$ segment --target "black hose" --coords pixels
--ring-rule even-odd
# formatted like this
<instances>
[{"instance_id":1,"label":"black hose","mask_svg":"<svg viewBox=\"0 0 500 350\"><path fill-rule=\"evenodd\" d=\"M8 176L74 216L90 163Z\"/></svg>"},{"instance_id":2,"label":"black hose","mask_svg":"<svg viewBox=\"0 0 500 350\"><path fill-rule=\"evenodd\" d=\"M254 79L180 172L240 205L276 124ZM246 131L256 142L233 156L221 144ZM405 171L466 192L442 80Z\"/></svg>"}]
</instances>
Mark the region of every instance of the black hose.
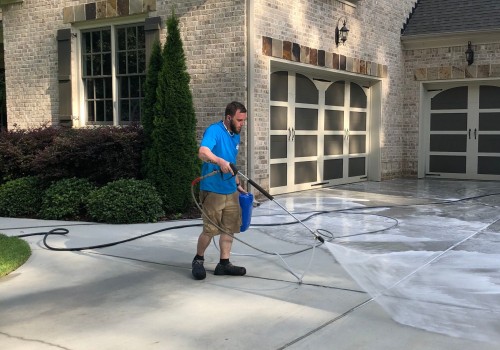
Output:
<instances>
[{"instance_id":1,"label":"black hose","mask_svg":"<svg viewBox=\"0 0 500 350\"><path fill-rule=\"evenodd\" d=\"M493 196L500 195L500 192L487 194L452 200L415 204L393 205L386 205L367 207L356 207L344 209L339 209L328 211L323 211L315 212L301 221L306 221L316 216L332 213L361 214L379 216L394 220L395 224L387 228L377 230L368 232L358 233L342 236L334 236L330 231L323 229L317 229L318 233L329 241L340 238L344 238L368 234L372 234L386 231L398 226L399 223L397 219L391 217L378 214L354 213L348 213L352 211L378 209L400 208L429 205L440 205L453 204L469 200L473 200ZM43 235L43 244L47 249L57 251L78 251L94 249L99 249L114 246L139 239L162 232L169 231L169 230L204 226L200 223L198 224L190 224L174 226L153 231L141 235L118 241L103 244L80 247L66 248L59 248L51 246L47 242L48 237L54 235L67 235L70 231L66 228L56 228L46 232L40 232L17 235L16 237L20 238L32 236ZM230 234L233 238L242 243L265 254L288 256L304 252L314 247L309 247L301 250L285 253L279 253L269 252L250 245ZM252 227L271 226L278 226L296 224L297 221L273 224L251 224ZM196 178L192 184L192 188L197 183L203 178ZM195 202L200 210L203 212L195 198ZM323 235L320 231L326 232ZM206 176L213 175L212 173Z\"/></svg>"},{"instance_id":2,"label":"black hose","mask_svg":"<svg viewBox=\"0 0 500 350\"><path fill-rule=\"evenodd\" d=\"M39 235L44 235L43 239L43 243L47 249L57 251L78 251L94 249L99 249L113 246L136 240L142 238L158 233L174 229L186 228L191 227L198 227L203 225L201 224L190 224L186 225L182 225L171 227L166 228L154 231L127 239L98 245L87 246L83 247L65 248L59 248L51 246L47 243L47 238L52 235L65 235L69 233L69 230L65 228L56 228L47 232L40 232L36 233L24 234L16 236L16 237L20 238Z\"/></svg>"}]
</instances>

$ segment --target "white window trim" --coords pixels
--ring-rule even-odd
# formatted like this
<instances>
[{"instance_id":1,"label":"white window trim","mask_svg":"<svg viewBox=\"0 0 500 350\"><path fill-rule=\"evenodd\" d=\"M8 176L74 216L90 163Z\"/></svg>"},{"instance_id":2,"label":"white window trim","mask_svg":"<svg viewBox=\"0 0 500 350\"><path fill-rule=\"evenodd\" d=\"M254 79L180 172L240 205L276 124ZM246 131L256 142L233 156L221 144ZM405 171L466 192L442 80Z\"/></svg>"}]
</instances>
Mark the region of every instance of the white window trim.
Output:
<instances>
[{"instance_id":1,"label":"white window trim","mask_svg":"<svg viewBox=\"0 0 500 350\"><path fill-rule=\"evenodd\" d=\"M72 41L72 68L72 72L76 73L72 75L72 90L73 88L72 105L73 115L76 116L74 122L74 127L84 127L89 125L86 122L86 109L84 89L84 85L82 79L82 75L83 69L81 40L82 36L82 31L107 27L111 27L112 55L112 79L114 83L114 87L112 92L113 96L113 126L119 126L118 109L117 96L118 98L118 84L116 84L116 36L116 31L114 27L124 25L142 23L145 21L147 16L144 14L139 15L129 16L125 18L108 19L84 22L76 24L72 29L72 33L76 40ZM91 126L97 126L93 124Z\"/></svg>"},{"instance_id":2,"label":"white window trim","mask_svg":"<svg viewBox=\"0 0 500 350\"><path fill-rule=\"evenodd\" d=\"M337 1L353 7L355 8L357 7L356 3L360 1L358 0L337 0Z\"/></svg>"}]
</instances>

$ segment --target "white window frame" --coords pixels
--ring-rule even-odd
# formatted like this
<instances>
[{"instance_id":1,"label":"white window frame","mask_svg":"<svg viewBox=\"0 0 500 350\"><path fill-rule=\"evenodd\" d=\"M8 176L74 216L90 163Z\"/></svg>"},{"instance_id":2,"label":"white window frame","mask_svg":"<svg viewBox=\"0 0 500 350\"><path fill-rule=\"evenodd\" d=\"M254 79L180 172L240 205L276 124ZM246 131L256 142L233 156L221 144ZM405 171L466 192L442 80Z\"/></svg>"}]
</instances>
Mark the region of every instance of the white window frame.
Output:
<instances>
[{"instance_id":1,"label":"white window frame","mask_svg":"<svg viewBox=\"0 0 500 350\"><path fill-rule=\"evenodd\" d=\"M74 127L95 126L100 124L88 124L86 119L87 111L87 107L85 101L85 87L83 81L82 42L82 31L111 27L112 57L112 78L113 86L112 90L113 106L113 126L120 126L119 115L118 97L119 93L119 89L116 71L117 70L116 57L116 28L120 26L129 25L144 25L147 15L141 14L142 15L130 16L126 18L120 18L112 20L101 20L85 22L74 26L72 29L72 34L77 39L72 41L72 50L75 54L72 57L72 71L76 72L75 79L72 79L73 95L73 115L78 116L76 121Z\"/></svg>"},{"instance_id":2,"label":"white window frame","mask_svg":"<svg viewBox=\"0 0 500 350\"><path fill-rule=\"evenodd\" d=\"M358 4L359 0L337 0L340 2L353 7L357 7L357 2Z\"/></svg>"}]
</instances>

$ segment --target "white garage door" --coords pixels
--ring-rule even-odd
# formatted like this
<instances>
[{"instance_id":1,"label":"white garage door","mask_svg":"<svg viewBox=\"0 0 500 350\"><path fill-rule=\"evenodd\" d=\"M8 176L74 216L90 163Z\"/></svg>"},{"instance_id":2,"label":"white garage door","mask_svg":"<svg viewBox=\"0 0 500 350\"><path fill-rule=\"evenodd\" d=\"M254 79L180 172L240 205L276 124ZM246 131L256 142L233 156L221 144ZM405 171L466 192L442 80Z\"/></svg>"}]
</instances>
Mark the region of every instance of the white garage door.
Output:
<instances>
[{"instance_id":1,"label":"white garage door","mask_svg":"<svg viewBox=\"0 0 500 350\"><path fill-rule=\"evenodd\" d=\"M500 84L491 82L482 82L442 89L433 89L428 93L429 107L425 122L427 131L426 148L426 175L451 178L495 180L500 178Z\"/></svg>"},{"instance_id":2,"label":"white garage door","mask_svg":"<svg viewBox=\"0 0 500 350\"><path fill-rule=\"evenodd\" d=\"M342 80L313 79L303 74L287 71L278 71L271 74L270 129L270 193L277 194L363 180L366 179L368 146L367 138L368 122L368 90L353 82Z\"/></svg>"}]
</instances>

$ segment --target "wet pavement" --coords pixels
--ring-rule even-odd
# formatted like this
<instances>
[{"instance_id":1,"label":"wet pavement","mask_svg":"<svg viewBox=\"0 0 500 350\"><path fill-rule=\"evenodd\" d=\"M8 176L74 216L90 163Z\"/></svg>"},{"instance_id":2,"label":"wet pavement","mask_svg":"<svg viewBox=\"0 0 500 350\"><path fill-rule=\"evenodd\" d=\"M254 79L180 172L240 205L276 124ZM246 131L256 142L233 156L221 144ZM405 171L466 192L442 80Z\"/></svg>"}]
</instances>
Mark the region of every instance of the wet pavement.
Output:
<instances>
[{"instance_id":1,"label":"wet pavement","mask_svg":"<svg viewBox=\"0 0 500 350\"><path fill-rule=\"evenodd\" d=\"M25 265L0 281L0 343L4 349L255 349L497 349L500 338L500 273L497 267L500 256L500 182L432 179L420 180L399 179L383 182L365 182L277 196L275 200L299 219L300 223L274 202L266 200L253 210L252 225L233 246L231 261L248 268L246 277L213 276L213 270L218 260L217 244L212 245L206 254L207 279L202 281L192 280L190 266L200 228L198 220L136 225L113 225L0 218L0 232L9 235L44 231L63 226L70 230L68 237L50 237L48 242L55 247L79 247L116 241L163 229L167 230L144 238L104 249L75 252L58 252L45 249L40 236L26 238L34 252ZM328 243L319 246L314 234L320 234Z\"/></svg>"}]
</instances>

